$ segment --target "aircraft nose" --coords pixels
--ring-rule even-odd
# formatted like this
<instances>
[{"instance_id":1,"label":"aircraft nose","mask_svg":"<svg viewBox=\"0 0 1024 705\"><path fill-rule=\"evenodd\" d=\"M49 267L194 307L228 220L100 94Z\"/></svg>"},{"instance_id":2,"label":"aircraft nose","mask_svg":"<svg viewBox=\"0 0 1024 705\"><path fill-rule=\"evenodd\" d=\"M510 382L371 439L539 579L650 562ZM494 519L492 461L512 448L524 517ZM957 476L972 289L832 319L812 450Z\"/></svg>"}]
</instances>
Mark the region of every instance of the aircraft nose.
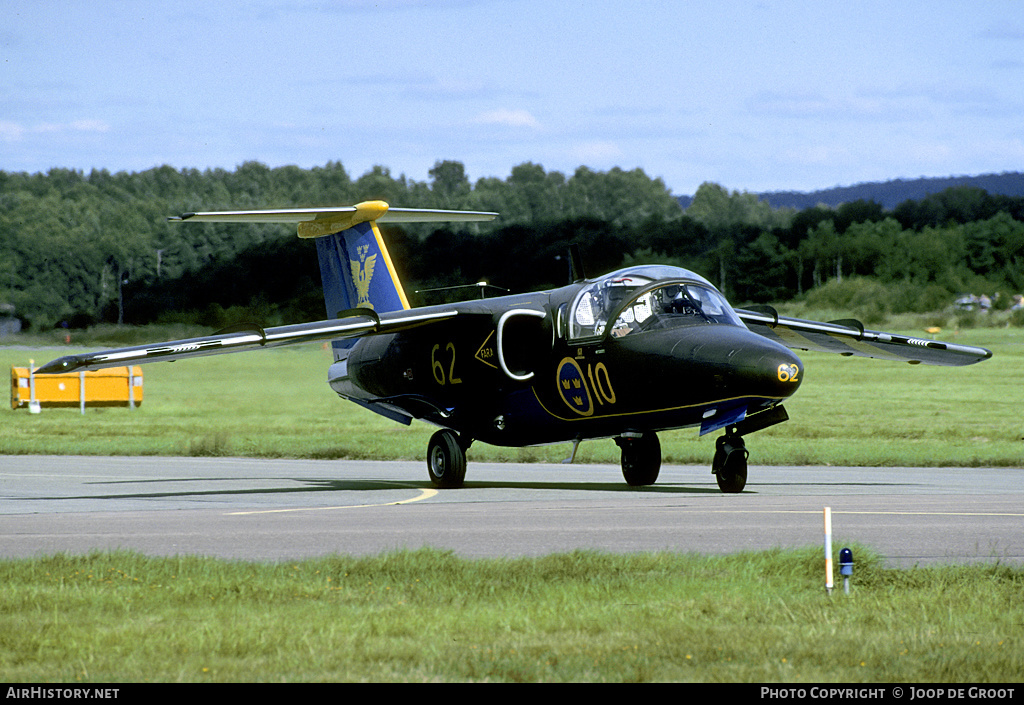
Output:
<instances>
[{"instance_id":1,"label":"aircraft nose","mask_svg":"<svg viewBox=\"0 0 1024 705\"><path fill-rule=\"evenodd\" d=\"M760 340L750 354L752 372L756 378L755 384L760 388L762 396L781 399L787 398L797 391L803 379L804 368L802 362L790 349L758 336Z\"/></svg>"},{"instance_id":2,"label":"aircraft nose","mask_svg":"<svg viewBox=\"0 0 1024 705\"><path fill-rule=\"evenodd\" d=\"M801 361L789 348L745 329L728 329L724 327L715 333L713 340L697 347L694 351L696 357L704 360L717 371L716 375L728 392L737 396L753 396L780 400L790 397L799 387L803 378L804 367Z\"/></svg>"}]
</instances>

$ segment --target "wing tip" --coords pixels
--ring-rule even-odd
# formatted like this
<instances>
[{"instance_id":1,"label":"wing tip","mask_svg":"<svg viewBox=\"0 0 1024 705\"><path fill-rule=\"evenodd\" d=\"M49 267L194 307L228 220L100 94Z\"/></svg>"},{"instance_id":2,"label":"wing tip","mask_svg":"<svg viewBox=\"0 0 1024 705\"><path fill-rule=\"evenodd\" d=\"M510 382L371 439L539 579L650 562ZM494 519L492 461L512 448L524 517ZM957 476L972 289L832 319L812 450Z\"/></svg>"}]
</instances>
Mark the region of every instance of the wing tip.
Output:
<instances>
[{"instance_id":1,"label":"wing tip","mask_svg":"<svg viewBox=\"0 0 1024 705\"><path fill-rule=\"evenodd\" d=\"M60 374L75 371L81 364L81 360L80 356L71 355L62 357L49 362L36 369L34 373L41 374Z\"/></svg>"}]
</instances>

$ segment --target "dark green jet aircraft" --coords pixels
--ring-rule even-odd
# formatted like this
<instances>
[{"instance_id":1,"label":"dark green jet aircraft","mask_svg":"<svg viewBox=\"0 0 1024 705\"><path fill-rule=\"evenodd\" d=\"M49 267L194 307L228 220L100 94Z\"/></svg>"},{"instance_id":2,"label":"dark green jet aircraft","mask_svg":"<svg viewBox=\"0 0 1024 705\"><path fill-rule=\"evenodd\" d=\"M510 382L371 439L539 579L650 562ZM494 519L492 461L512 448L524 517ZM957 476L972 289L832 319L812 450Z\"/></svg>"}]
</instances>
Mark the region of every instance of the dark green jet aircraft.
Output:
<instances>
[{"instance_id":1,"label":"dark green jet aircraft","mask_svg":"<svg viewBox=\"0 0 1024 705\"><path fill-rule=\"evenodd\" d=\"M711 466L722 492L741 492L748 476L744 436L788 419L782 403L800 387L805 368L793 348L938 365L968 365L991 357L988 350L872 331L851 320L824 323L782 317L768 307L737 311L705 277L675 266L638 265L588 280L574 255L572 284L552 290L411 309L376 223L492 220L494 213L389 208L386 203L375 201L339 208L189 213L170 219L183 222L284 222L297 224L299 236L316 239L329 320L268 328L233 329L211 336L64 357L46 364L39 373L58 373L177 359L330 339L335 359L328 371L328 383L341 397L405 425L418 418L440 427L428 443L427 462L431 482L439 488L459 488L466 474L466 450L473 441L515 447L571 441L571 462L582 439L613 438L620 448L622 472L628 485L653 485L662 463L658 431L697 426L701 435L723 430Z\"/></svg>"}]
</instances>

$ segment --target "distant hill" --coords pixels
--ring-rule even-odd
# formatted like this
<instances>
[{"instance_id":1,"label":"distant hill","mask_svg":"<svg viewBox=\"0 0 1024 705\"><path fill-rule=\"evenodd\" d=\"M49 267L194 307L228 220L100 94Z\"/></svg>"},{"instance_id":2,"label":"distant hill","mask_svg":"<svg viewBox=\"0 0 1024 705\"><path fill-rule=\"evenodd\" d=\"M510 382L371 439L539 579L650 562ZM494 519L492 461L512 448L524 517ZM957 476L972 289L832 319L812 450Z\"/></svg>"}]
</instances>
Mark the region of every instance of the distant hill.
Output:
<instances>
[{"instance_id":1,"label":"distant hill","mask_svg":"<svg viewBox=\"0 0 1024 705\"><path fill-rule=\"evenodd\" d=\"M983 189L991 194L1024 197L1024 172L1007 173L972 176L959 176L911 179L900 179L884 182L865 183L810 192L781 191L757 193L759 200L766 201L775 208L790 207L801 210L821 204L834 207L844 203L862 200L875 202L890 210L906 200L920 200L931 194L938 193L952 187L967 186ZM679 200L684 209L693 201L691 196L680 196Z\"/></svg>"}]
</instances>

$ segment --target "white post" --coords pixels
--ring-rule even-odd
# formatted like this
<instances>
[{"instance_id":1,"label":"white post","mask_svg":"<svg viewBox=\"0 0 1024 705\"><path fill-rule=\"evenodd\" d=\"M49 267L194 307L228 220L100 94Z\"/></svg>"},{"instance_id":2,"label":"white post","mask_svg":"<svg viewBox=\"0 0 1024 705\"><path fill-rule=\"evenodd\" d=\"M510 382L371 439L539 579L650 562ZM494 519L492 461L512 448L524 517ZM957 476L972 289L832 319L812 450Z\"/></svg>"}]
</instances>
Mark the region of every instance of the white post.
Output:
<instances>
[{"instance_id":1,"label":"white post","mask_svg":"<svg viewBox=\"0 0 1024 705\"><path fill-rule=\"evenodd\" d=\"M85 370L79 372L80 378L80 411L83 416L86 412L86 400L85 381L86 377L85 374Z\"/></svg>"},{"instance_id":2,"label":"white post","mask_svg":"<svg viewBox=\"0 0 1024 705\"><path fill-rule=\"evenodd\" d=\"M824 507L824 522L825 540L824 544L825 556L826 584L826 592L831 595L833 588L833 580L831 534L832 533L831 518L831 511L830 507Z\"/></svg>"},{"instance_id":3,"label":"white post","mask_svg":"<svg viewBox=\"0 0 1024 705\"><path fill-rule=\"evenodd\" d=\"M35 390L34 367L34 360L30 359L29 368L30 390L29 412L33 414L37 414L41 412L41 408L40 404L36 399Z\"/></svg>"}]
</instances>

